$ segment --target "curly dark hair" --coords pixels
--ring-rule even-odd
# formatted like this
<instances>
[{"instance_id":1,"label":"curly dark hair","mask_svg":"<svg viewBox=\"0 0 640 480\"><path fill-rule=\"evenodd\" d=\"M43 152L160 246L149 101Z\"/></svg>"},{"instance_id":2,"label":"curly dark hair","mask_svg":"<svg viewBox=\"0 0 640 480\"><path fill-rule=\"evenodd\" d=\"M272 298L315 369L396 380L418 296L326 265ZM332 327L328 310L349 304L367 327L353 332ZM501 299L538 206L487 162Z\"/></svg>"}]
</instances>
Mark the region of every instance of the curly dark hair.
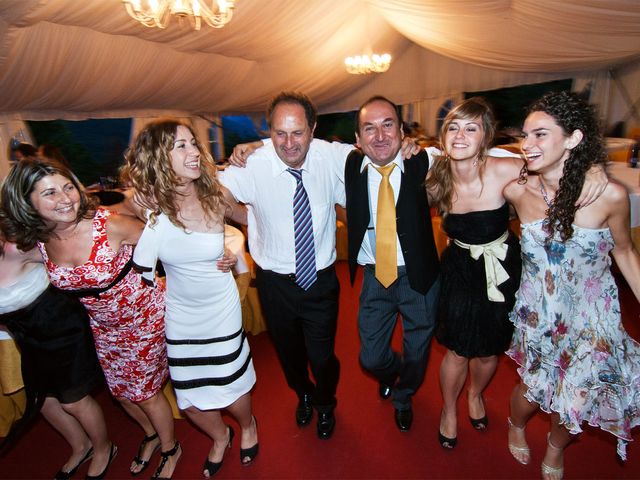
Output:
<instances>
[{"instance_id":1,"label":"curly dark hair","mask_svg":"<svg viewBox=\"0 0 640 480\"><path fill-rule=\"evenodd\" d=\"M565 135L569 137L576 129L583 133L583 137L579 144L572 149L564 164L562 177L559 182L559 189L556 193L554 201L548 209L545 224L549 240L558 232L562 242L566 242L573 234L572 224L578 207L575 205L583 186L586 172L595 164L605 164L607 156L604 144L601 128L596 109L575 93L565 91L548 93L531 105L528 110L529 114L538 111L544 112L554 118L555 122L563 129Z\"/></svg>"},{"instance_id":2,"label":"curly dark hair","mask_svg":"<svg viewBox=\"0 0 640 480\"><path fill-rule=\"evenodd\" d=\"M80 222L83 218L93 218L97 200L85 194L82 184L72 172L65 166L53 160L39 157L33 157L22 160L14 165L2 185L0 192L0 228L6 240L16 243L20 250L27 251L35 247L38 241L47 242L54 228L46 224L31 203L30 196L39 181L48 176L58 174L70 180L79 192L80 200L76 222Z\"/></svg>"}]
</instances>

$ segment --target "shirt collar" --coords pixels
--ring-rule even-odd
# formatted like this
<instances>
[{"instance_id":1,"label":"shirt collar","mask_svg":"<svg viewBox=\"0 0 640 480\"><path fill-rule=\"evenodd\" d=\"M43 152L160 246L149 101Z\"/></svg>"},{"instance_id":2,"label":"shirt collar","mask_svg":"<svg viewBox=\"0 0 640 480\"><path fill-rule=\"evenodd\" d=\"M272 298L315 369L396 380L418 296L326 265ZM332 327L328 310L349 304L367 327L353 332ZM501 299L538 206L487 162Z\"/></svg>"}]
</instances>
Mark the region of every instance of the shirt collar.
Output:
<instances>
[{"instance_id":1,"label":"shirt collar","mask_svg":"<svg viewBox=\"0 0 640 480\"><path fill-rule=\"evenodd\" d=\"M289 174L287 171L290 167L285 164L280 158L273 147L270 158L271 160L271 169L273 177L277 177L285 173ZM311 145L306 157L305 161L302 166L302 167L298 169L306 172L309 173L313 170L310 166L312 156Z\"/></svg>"},{"instance_id":2,"label":"shirt collar","mask_svg":"<svg viewBox=\"0 0 640 480\"><path fill-rule=\"evenodd\" d=\"M401 151L399 151L394 159L389 163L395 163L398 169L404 174L404 162L401 155ZM360 170L361 174L369 165L376 167L369 157L365 155Z\"/></svg>"}]
</instances>

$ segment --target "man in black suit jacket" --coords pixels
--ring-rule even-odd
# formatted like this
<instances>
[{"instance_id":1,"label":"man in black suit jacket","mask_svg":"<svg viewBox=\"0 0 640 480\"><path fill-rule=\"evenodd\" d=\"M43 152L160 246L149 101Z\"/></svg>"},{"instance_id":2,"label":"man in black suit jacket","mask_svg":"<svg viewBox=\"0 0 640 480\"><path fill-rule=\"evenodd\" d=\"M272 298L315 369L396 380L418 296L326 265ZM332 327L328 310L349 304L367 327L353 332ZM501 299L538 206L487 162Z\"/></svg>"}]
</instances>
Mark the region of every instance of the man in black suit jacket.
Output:
<instances>
[{"instance_id":1,"label":"man in black suit jacket","mask_svg":"<svg viewBox=\"0 0 640 480\"><path fill-rule=\"evenodd\" d=\"M413 417L411 398L423 381L434 326L439 288L438 275L439 271L437 250L434 242L428 202L424 182L429 166L428 154L424 151L404 161L399 153L402 140L402 126L395 104L383 97L373 97L360 108L356 117L356 137L362 152L354 151L348 157L345 168L346 203L348 228L350 274L353 281L358 263L365 268L358 318L361 342L360 361L364 369L374 375L380 383L379 395L384 398L391 396L395 411L395 421L401 431L409 430ZM395 163L389 178L395 201L397 278L385 287L376 277L376 264L386 252L376 252L376 235L380 226L376 224L378 194L382 177L377 168ZM399 313L403 323L403 354L392 351L391 340Z\"/></svg>"}]
</instances>

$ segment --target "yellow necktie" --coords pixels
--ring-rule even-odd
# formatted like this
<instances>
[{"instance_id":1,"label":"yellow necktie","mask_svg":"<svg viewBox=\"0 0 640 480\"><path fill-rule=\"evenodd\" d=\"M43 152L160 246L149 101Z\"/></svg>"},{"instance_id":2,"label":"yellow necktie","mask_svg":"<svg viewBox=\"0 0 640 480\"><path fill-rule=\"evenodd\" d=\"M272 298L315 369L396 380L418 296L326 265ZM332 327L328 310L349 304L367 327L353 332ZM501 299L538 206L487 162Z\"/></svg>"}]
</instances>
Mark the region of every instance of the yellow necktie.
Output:
<instances>
[{"instance_id":1,"label":"yellow necktie","mask_svg":"<svg viewBox=\"0 0 640 480\"><path fill-rule=\"evenodd\" d=\"M376 230L376 259L375 276L386 289L397 279L397 244L395 203L394 195L389 178L396 164L392 163L380 168L374 167L382 176L379 188L377 207Z\"/></svg>"}]
</instances>

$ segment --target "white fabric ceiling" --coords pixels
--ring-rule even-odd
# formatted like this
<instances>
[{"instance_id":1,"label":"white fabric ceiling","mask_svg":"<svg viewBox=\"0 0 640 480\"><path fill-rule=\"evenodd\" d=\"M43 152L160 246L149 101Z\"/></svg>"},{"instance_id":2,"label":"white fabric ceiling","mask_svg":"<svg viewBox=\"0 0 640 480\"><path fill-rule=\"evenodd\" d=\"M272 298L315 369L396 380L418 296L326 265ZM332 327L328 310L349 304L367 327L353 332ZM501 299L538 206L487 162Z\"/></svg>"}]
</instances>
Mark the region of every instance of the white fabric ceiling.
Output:
<instances>
[{"instance_id":1,"label":"white fabric ceiling","mask_svg":"<svg viewBox=\"0 0 640 480\"><path fill-rule=\"evenodd\" d=\"M605 71L637 60L640 55L640 0L629 0L238 0L233 20L223 30L204 27L199 33L173 23L165 30L145 28L127 16L121 0L0 0L0 115L5 118L31 119L142 116L163 113L211 114L263 111L268 99L283 88L305 91L324 111L355 108L370 93L384 93L401 104L463 92L579 75L584 72ZM390 71L382 75L354 76L344 72L343 57L369 49L389 51L395 59Z\"/></svg>"}]
</instances>

